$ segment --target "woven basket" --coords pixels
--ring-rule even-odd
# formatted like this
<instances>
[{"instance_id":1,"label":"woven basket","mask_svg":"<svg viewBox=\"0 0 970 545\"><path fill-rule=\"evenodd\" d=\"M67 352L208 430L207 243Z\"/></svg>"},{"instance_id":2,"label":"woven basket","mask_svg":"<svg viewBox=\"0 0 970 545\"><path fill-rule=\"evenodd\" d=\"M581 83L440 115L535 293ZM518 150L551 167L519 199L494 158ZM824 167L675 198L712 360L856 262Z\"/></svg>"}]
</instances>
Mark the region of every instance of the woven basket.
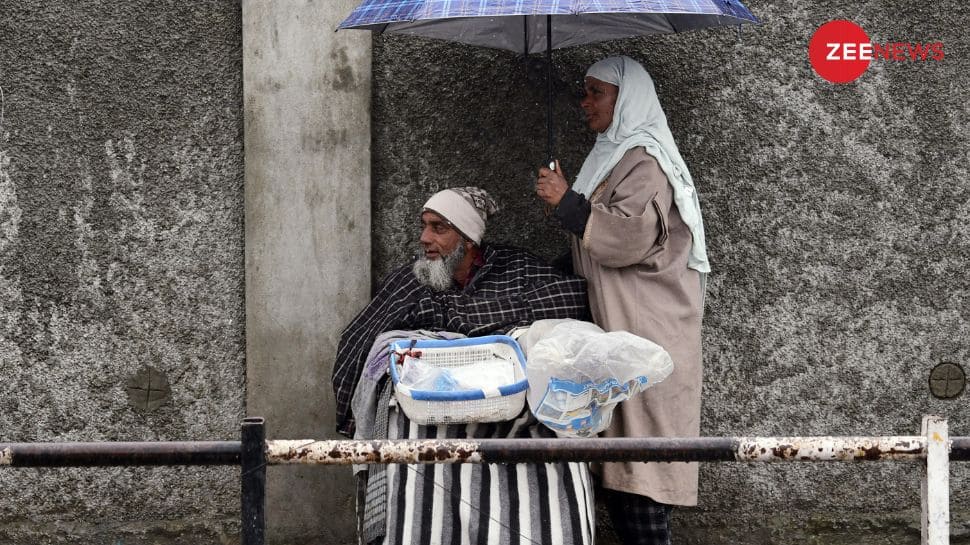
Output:
<instances>
[{"instance_id":1,"label":"woven basket","mask_svg":"<svg viewBox=\"0 0 970 545\"><path fill-rule=\"evenodd\" d=\"M491 336L451 340L403 340L392 343L390 371L398 404L411 421L421 425L428 425L504 421L513 419L521 413L524 407L528 382L525 376L525 359L517 342L506 335ZM419 352L423 363L436 367L457 368L497 358L509 361L514 370L515 382L489 390L430 391L413 389L400 383L400 368L404 357L411 351Z\"/></svg>"}]
</instances>

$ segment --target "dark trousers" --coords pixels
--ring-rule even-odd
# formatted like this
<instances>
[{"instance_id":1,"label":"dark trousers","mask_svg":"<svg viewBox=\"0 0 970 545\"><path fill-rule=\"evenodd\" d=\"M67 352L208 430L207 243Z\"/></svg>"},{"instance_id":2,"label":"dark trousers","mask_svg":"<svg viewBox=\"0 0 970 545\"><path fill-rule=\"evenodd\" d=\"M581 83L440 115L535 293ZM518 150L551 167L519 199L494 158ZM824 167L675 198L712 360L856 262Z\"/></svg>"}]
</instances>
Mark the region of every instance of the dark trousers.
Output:
<instances>
[{"instance_id":1,"label":"dark trousers","mask_svg":"<svg viewBox=\"0 0 970 545\"><path fill-rule=\"evenodd\" d=\"M670 526L669 522L672 509L670 505L663 504L656 502L649 497L607 489L601 489L597 492L602 494L615 531L624 545L670 545L671 541Z\"/></svg>"}]
</instances>

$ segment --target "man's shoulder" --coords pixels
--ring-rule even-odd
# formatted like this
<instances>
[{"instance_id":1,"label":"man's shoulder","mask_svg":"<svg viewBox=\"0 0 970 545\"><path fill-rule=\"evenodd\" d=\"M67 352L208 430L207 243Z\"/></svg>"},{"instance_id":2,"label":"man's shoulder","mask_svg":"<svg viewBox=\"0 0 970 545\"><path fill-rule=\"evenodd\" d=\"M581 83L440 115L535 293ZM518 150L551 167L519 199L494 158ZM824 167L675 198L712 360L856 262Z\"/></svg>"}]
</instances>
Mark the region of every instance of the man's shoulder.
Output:
<instances>
[{"instance_id":1,"label":"man's shoulder","mask_svg":"<svg viewBox=\"0 0 970 545\"><path fill-rule=\"evenodd\" d=\"M395 290L403 286L409 286L418 284L413 272L413 264L408 263L400 266L392 270L383 277L379 282L378 291Z\"/></svg>"},{"instance_id":2,"label":"man's shoulder","mask_svg":"<svg viewBox=\"0 0 970 545\"><path fill-rule=\"evenodd\" d=\"M490 262L498 260L509 261L517 260L526 263L532 263L544 265L548 265L543 259L531 252L523 248L517 246L504 244L487 243L483 245L483 254L486 262Z\"/></svg>"},{"instance_id":3,"label":"man's shoulder","mask_svg":"<svg viewBox=\"0 0 970 545\"><path fill-rule=\"evenodd\" d=\"M409 263L402 264L392 269L385 277L386 279L404 277L413 273L413 262L407 262Z\"/></svg>"},{"instance_id":4,"label":"man's shoulder","mask_svg":"<svg viewBox=\"0 0 970 545\"><path fill-rule=\"evenodd\" d=\"M483 248L484 260L490 265L501 270L516 270L532 274L556 274L560 272L548 262L534 253L517 246L501 244L488 244Z\"/></svg>"}]
</instances>

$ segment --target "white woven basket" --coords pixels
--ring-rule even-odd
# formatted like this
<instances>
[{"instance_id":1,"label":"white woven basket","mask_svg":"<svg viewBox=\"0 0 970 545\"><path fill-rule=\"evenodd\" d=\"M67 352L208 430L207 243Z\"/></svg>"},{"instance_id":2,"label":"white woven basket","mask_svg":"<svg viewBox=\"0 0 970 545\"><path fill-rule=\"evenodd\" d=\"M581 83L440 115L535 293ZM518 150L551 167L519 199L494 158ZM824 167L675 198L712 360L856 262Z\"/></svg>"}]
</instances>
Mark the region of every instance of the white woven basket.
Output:
<instances>
[{"instance_id":1,"label":"white woven basket","mask_svg":"<svg viewBox=\"0 0 970 545\"><path fill-rule=\"evenodd\" d=\"M446 341L438 340L398 341L392 344L391 359L391 375L398 404L411 421L421 425L428 425L504 421L513 419L521 413L524 407L528 382L525 376L525 359L516 341L505 335L490 336ZM399 368L405 354L408 350L419 351L422 362L436 367L455 368L474 364L497 357L509 361L514 369L515 382L492 390L466 390L442 392L413 389L400 383Z\"/></svg>"}]
</instances>

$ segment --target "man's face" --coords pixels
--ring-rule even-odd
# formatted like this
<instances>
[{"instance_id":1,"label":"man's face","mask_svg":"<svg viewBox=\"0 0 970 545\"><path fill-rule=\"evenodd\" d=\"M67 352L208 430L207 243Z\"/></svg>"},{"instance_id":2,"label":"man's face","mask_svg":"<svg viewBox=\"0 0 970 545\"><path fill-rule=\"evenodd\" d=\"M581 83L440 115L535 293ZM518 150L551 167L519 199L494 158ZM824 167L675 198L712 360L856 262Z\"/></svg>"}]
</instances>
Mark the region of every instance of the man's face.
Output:
<instances>
[{"instance_id":1,"label":"man's face","mask_svg":"<svg viewBox=\"0 0 970 545\"><path fill-rule=\"evenodd\" d=\"M454 252L463 241L462 235L439 215L433 212L426 211L421 214L422 229L420 238L420 242L424 251L424 257L429 260L440 259Z\"/></svg>"}]
</instances>

